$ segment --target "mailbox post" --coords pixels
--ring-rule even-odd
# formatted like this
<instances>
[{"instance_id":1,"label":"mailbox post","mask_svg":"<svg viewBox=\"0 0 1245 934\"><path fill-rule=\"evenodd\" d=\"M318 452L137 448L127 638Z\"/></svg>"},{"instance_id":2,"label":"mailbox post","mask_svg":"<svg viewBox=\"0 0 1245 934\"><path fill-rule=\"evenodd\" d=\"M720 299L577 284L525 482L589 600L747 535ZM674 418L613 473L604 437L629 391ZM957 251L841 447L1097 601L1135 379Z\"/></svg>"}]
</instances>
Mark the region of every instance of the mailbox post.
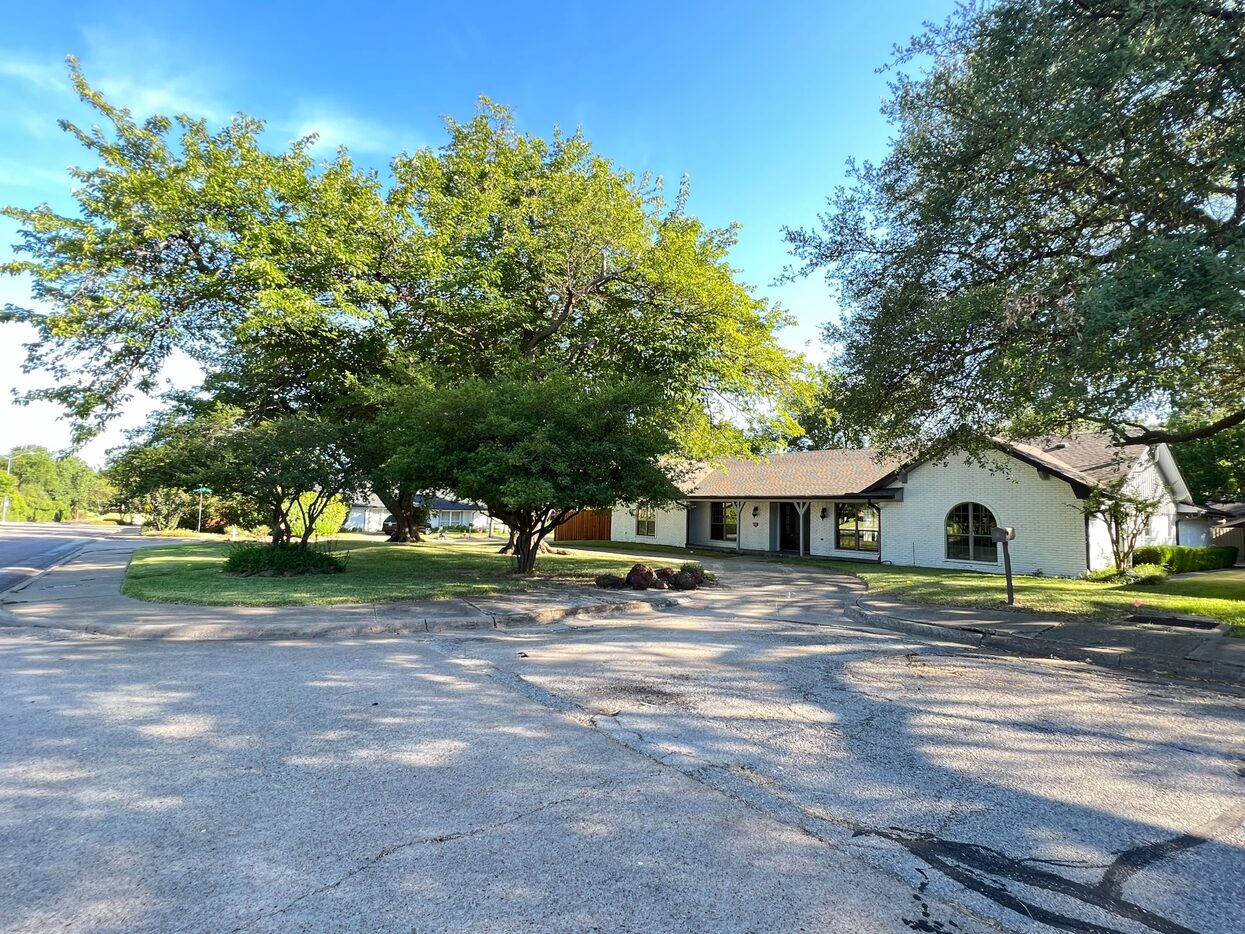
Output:
<instances>
[{"instance_id":1,"label":"mailbox post","mask_svg":"<svg viewBox=\"0 0 1245 934\"><path fill-rule=\"evenodd\" d=\"M993 527L991 531L992 540L1002 546L1006 584L1008 605L1014 605L1014 594L1012 572L1009 549L1009 542L1015 539L1015 529L1010 527Z\"/></svg>"}]
</instances>

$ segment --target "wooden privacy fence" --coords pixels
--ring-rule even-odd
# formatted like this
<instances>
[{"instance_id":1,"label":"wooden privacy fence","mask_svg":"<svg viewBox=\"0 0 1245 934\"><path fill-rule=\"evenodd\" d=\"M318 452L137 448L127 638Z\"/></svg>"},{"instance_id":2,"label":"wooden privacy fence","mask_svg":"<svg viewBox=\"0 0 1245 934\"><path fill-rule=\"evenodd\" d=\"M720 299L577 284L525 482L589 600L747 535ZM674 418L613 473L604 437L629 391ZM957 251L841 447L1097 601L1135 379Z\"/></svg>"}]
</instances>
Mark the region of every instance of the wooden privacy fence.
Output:
<instances>
[{"instance_id":1,"label":"wooden privacy fence","mask_svg":"<svg viewBox=\"0 0 1245 934\"><path fill-rule=\"evenodd\" d=\"M611 536L611 512L607 510L581 510L565 523L557 528L554 533L555 540L568 541L582 541L609 540Z\"/></svg>"}]
</instances>

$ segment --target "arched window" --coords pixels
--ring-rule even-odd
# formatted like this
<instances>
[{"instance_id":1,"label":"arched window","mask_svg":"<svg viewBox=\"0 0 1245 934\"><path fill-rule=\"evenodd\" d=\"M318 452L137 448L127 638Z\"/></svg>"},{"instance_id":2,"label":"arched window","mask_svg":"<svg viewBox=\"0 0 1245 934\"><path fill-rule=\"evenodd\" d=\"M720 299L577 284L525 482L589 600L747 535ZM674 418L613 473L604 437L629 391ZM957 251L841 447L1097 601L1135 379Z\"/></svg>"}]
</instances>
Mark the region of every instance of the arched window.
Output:
<instances>
[{"instance_id":1,"label":"arched window","mask_svg":"<svg viewBox=\"0 0 1245 934\"><path fill-rule=\"evenodd\" d=\"M997 545L992 541L991 530L996 524L995 518L989 509L978 503L968 502L959 504L950 510L946 519L946 558L953 560L962 560L997 563Z\"/></svg>"}]
</instances>

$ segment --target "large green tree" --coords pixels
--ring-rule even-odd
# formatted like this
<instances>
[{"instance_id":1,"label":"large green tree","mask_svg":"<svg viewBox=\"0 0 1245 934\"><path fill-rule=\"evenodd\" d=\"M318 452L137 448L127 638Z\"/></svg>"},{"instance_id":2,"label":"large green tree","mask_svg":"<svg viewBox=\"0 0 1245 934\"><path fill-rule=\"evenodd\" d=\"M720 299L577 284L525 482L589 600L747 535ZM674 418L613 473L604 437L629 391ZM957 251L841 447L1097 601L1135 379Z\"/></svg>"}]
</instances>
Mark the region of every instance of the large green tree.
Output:
<instances>
[{"instance_id":1,"label":"large green tree","mask_svg":"<svg viewBox=\"0 0 1245 934\"><path fill-rule=\"evenodd\" d=\"M34 302L30 307L6 306L2 318L32 324L37 337L28 347L26 369L49 376L51 384L28 394L27 399L49 399L65 407L82 439L119 411L134 392L153 392L161 367L179 351L212 373L245 355L288 401L333 369L320 352L340 332L361 330L377 312L375 268L389 233L387 212L378 178L357 169L343 152L328 164L313 161L305 139L278 153L264 147L261 122L241 115L214 133L200 119L156 115L142 121L102 98L71 61L71 76L79 95L100 116L100 125L87 130L63 120L61 125L84 145L96 165L72 170L77 211L63 215L46 206L3 209L22 226L16 259L0 268L2 272L30 277ZM297 363L283 369L281 355Z\"/></svg>"},{"instance_id":2,"label":"large green tree","mask_svg":"<svg viewBox=\"0 0 1245 934\"><path fill-rule=\"evenodd\" d=\"M920 449L951 437L1030 436L1092 426L1142 444L1207 437L1245 421L1245 9L1233 0L997 0L964 5L945 25L930 28L899 55L887 113L895 129L890 153L879 163L851 166L851 182L834 195L818 229L787 232L802 273L824 271L837 290L845 315L826 330L844 381L838 405L843 416L885 449ZM1174 430L1165 420L1172 409L1208 413Z\"/></svg>"},{"instance_id":3,"label":"large green tree","mask_svg":"<svg viewBox=\"0 0 1245 934\"><path fill-rule=\"evenodd\" d=\"M739 283L727 257L737 230L709 228L686 211L687 186L667 201L660 181L637 177L598 155L579 133L542 137L517 131L509 111L487 101L468 122L447 121L447 145L394 159L391 184L357 168L343 151L327 164L314 163L303 140L282 153L264 148L261 122L240 116L215 133L192 117L136 119L92 90L75 66L72 77L81 97L101 115L103 128L89 132L65 123L99 161L99 167L76 170L78 212L62 216L46 207L7 210L23 227L20 258L4 271L32 276L37 304L5 313L37 328L26 366L51 376L55 384L30 395L61 402L86 434L117 410L132 392L152 390L161 365L179 351L207 370L198 405L230 407L244 428L317 421L409 529L420 487L388 466L412 438L382 419L388 397L482 380L512 387L568 378L583 391L599 391L633 379L655 388L654 419L679 428L666 434L669 456L701 456L745 450L764 424L785 423L783 407L768 404L792 373L793 360L774 339L787 317Z\"/></svg>"}]
</instances>

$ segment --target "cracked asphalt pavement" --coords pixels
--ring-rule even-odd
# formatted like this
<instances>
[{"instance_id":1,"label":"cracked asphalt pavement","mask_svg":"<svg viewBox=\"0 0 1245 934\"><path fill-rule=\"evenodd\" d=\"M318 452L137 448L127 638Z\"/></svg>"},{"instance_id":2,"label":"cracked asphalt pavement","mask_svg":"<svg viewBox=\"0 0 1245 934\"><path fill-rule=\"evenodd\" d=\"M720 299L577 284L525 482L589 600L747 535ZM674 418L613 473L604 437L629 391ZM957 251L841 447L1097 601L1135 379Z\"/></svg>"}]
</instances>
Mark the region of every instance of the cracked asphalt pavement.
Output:
<instances>
[{"instance_id":1,"label":"cracked asphalt pavement","mask_svg":"<svg viewBox=\"0 0 1245 934\"><path fill-rule=\"evenodd\" d=\"M560 930L1236 932L1245 908L1245 700L1231 693L1108 673L1076 664L994 656L898 633L743 617L723 601L652 616L502 633L336 640L175 644L0 634L0 931Z\"/></svg>"}]
</instances>

